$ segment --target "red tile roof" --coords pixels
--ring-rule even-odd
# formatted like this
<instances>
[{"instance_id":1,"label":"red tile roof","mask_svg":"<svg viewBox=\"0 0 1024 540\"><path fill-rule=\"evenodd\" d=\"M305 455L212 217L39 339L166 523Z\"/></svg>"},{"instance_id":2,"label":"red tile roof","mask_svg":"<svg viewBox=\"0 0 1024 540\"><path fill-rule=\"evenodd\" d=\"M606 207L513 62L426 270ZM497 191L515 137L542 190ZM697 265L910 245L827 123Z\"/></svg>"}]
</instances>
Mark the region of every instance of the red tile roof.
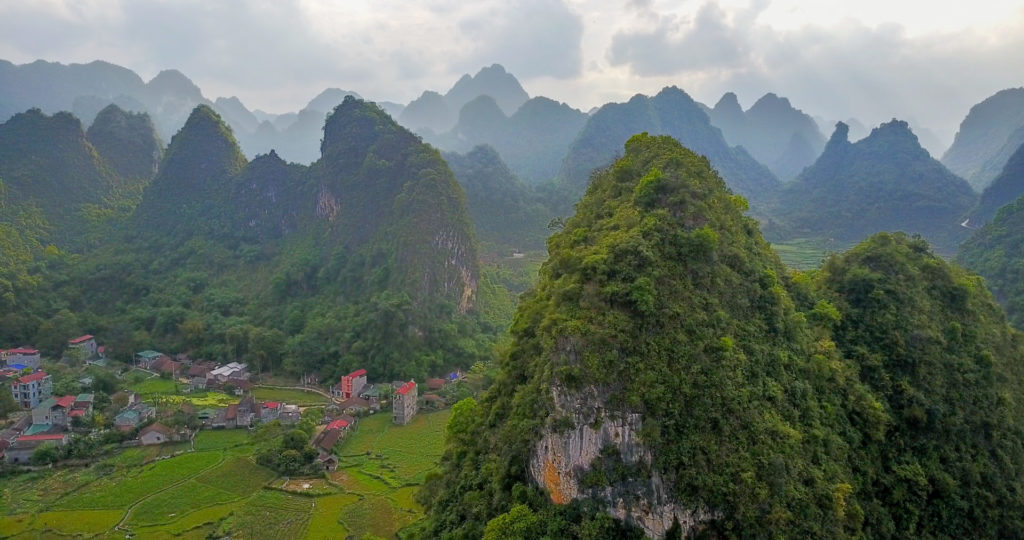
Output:
<instances>
[{"instance_id":1,"label":"red tile roof","mask_svg":"<svg viewBox=\"0 0 1024 540\"><path fill-rule=\"evenodd\" d=\"M40 380L48 376L46 372L39 371L22 377L17 380L18 383L25 384Z\"/></svg>"},{"instance_id":2,"label":"red tile roof","mask_svg":"<svg viewBox=\"0 0 1024 540\"><path fill-rule=\"evenodd\" d=\"M69 340L69 344L78 344L83 343L89 340L94 339L94 335L85 335Z\"/></svg>"},{"instance_id":3,"label":"red tile roof","mask_svg":"<svg viewBox=\"0 0 1024 540\"><path fill-rule=\"evenodd\" d=\"M329 423L325 429L329 430L334 429L342 429L348 427L348 422L342 419L338 419L333 421L334 422Z\"/></svg>"},{"instance_id":4,"label":"red tile roof","mask_svg":"<svg viewBox=\"0 0 1024 540\"><path fill-rule=\"evenodd\" d=\"M338 441L341 435L340 430L327 430L322 433L318 439L317 446L325 450L330 450Z\"/></svg>"},{"instance_id":5,"label":"red tile roof","mask_svg":"<svg viewBox=\"0 0 1024 540\"><path fill-rule=\"evenodd\" d=\"M6 351L7 353L18 354L23 354L34 355L39 353L39 351L35 349L27 348L20 348L10 349Z\"/></svg>"},{"instance_id":6,"label":"red tile roof","mask_svg":"<svg viewBox=\"0 0 1024 540\"><path fill-rule=\"evenodd\" d=\"M413 381L411 381L406 383L396 391L396 393L404 395L408 393L412 389L416 387L416 383Z\"/></svg>"},{"instance_id":7,"label":"red tile roof","mask_svg":"<svg viewBox=\"0 0 1024 540\"><path fill-rule=\"evenodd\" d=\"M17 438L17 441L34 441L57 440L62 440L66 435L62 433L58 433L56 434L41 434L37 435L21 436Z\"/></svg>"},{"instance_id":8,"label":"red tile roof","mask_svg":"<svg viewBox=\"0 0 1024 540\"><path fill-rule=\"evenodd\" d=\"M58 406L66 408L70 408L74 403L77 397L68 395L60 398L56 400L56 406Z\"/></svg>"},{"instance_id":9,"label":"red tile roof","mask_svg":"<svg viewBox=\"0 0 1024 540\"><path fill-rule=\"evenodd\" d=\"M427 378L426 383L428 389L435 390L439 389L444 387L444 385L448 382L444 379L438 378Z\"/></svg>"},{"instance_id":10,"label":"red tile roof","mask_svg":"<svg viewBox=\"0 0 1024 540\"><path fill-rule=\"evenodd\" d=\"M271 409L275 409L279 407L280 403L278 402L264 402L263 406L266 408Z\"/></svg>"},{"instance_id":11,"label":"red tile roof","mask_svg":"<svg viewBox=\"0 0 1024 540\"><path fill-rule=\"evenodd\" d=\"M366 375L367 371L364 369L359 369L346 376L352 378L353 378Z\"/></svg>"},{"instance_id":12,"label":"red tile roof","mask_svg":"<svg viewBox=\"0 0 1024 540\"><path fill-rule=\"evenodd\" d=\"M83 409L74 409L74 410L69 411L68 416L73 417L84 417L86 411Z\"/></svg>"}]
</instances>

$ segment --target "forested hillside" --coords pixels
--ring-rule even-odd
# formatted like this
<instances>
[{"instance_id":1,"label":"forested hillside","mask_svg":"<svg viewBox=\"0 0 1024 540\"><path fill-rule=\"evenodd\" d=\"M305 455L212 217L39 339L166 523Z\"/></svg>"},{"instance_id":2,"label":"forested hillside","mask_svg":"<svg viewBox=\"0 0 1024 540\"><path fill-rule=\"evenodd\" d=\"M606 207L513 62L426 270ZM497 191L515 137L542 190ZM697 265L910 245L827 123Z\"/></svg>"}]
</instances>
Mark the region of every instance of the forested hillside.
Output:
<instances>
[{"instance_id":1,"label":"forested hillside","mask_svg":"<svg viewBox=\"0 0 1024 540\"><path fill-rule=\"evenodd\" d=\"M987 285L997 299L1004 307L1010 320L1017 328L1024 329L1024 196L1001 208L990 222L976 232L962 244L957 255L957 261L985 278Z\"/></svg>"},{"instance_id":2,"label":"forested hillside","mask_svg":"<svg viewBox=\"0 0 1024 540\"><path fill-rule=\"evenodd\" d=\"M107 240L85 252L59 243L76 255L54 253L34 292L46 301L24 306L18 325L5 329L7 340L35 342L48 351L59 351L67 335L87 330L104 336L119 355L150 347L192 351L198 357L248 360L261 369L282 369L296 374L314 371L328 376L360 365L388 377L423 377L451 367L465 367L488 354L488 344L501 328L486 326L476 307L494 299L477 293L481 279L473 230L465 206L465 195L440 155L373 105L350 97L327 120L320 159L310 167L286 164L273 153L247 163L229 129L210 107L198 106L168 148L158 174L146 188L136 211L107 229ZM10 240L12 252L21 253L38 243L31 228ZM15 303L25 291L12 284ZM24 281L24 272L14 272L14 282ZM28 220L23 211L7 220ZM79 129L76 119L57 117ZM29 113L29 119L46 119L40 113ZM19 192L7 187L7 201Z\"/></svg>"},{"instance_id":3,"label":"forested hillside","mask_svg":"<svg viewBox=\"0 0 1024 540\"><path fill-rule=\"evenodd\" d=\"M877 235L812 275L788 274L761 237L741 198L731 195L708 162L668 138L639 135L628 140L624 157L593 179L574 217L549 242L550 255L536 288L523 299L512 331L513 339L492 389L479 401L462 401L453 410L442 471L419 495L431 514L426 536L591 538L696 535L736 537L1014 536L1020 534L1024 507L1018 494L1024 472L1024 422L1020 407L1024 345L979 280L932 255L926 243L900 235Z\"/></svg>"}]
</instances>

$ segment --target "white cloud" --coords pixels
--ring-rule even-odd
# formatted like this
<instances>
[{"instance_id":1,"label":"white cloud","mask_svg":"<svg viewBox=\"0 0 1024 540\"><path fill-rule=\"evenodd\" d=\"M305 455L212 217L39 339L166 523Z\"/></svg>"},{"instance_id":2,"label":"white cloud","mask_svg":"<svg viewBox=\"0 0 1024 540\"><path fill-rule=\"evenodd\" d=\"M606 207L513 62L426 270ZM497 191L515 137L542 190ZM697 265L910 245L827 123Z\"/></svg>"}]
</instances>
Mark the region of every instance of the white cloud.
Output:
<instances>
[{"instance_id":1,"label":"white cloud","mask_svg":"<svg viewBox=\"0 0 1024 540\"><path fill-rule=\"evenodd\" d=\"M874 123L895 116L921 120L948 139L969 106L1004 87L1024 85L1024 10L1018 0L989 0L937 2L877 0L772 0L722 0L714 3L701 0L431 0L252 0L244 2L213 2L198 0L0 0L0 58L22 63L40 58L68 63L104 59L134 69L147 79L166 67L179 69L195 81L208 97L237 94L249 106L274 111L295 110L327 86L351 89L371 98L407 101L425 89L446 90L461 74L498 61L521 79L530 94L543 94L583 108L676 84L701 100L714 102L724 91L733 90L748 104L769 90L785 96L807 112L831 118L855 117Z\"/></svg>"}]
</instances>

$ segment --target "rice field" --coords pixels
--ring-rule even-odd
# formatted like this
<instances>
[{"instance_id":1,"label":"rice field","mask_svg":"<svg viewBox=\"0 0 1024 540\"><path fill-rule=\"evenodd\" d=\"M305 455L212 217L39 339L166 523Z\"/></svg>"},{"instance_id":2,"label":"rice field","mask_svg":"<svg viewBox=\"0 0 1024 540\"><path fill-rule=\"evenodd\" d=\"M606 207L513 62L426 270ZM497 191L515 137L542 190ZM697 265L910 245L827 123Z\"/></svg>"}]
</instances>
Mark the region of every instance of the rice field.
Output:
<instances>
[{"instance_id":1,"label":"rice field","mask_svg":"<svg viewBox=\"0 0 1024 540\"><path fill-rule=\"evenodd\" d=\"M315 392L298 389L280 388L272 388L260 386L253 389L253 395L257 400L266 401L274 401L303 406L321 405L327 403L328 399L324 396Z\"/></svg>"},{"instance_id":2,"label":"rice field","mask_svg":"<svg viewBox=\"0 0 1024 540\"><path fill-rule=\"evenodd\" d=\"M238 539L289 538L360 538L367 534L395 539L402 529L422 519L422 508L413 498L424 475L435 467L443 447L443 432L448 413L444 411L420 415L409 426L393 426L387 413L366 417L336 451L342 456L341 470L316 478L286 480L256 464L252 457L261 442L246 430L203 431L195 438L195 450L179 456L152 461L161 450L152 448L132 448L84 468L52 469L0 478L0 537L25 538L73 537L124 538L128 533L137 538L174 539L229 537Z\"/></svg>"}]
</instances>

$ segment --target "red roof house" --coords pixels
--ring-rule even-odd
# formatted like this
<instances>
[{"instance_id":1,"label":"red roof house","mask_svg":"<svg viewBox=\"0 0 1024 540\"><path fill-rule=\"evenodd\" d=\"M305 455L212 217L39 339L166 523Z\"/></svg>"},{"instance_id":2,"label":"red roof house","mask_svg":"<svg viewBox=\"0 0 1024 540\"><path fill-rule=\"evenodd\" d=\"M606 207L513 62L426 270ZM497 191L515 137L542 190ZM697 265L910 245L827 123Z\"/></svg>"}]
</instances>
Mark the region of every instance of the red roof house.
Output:
<instances>
[{"instance_id":1,"label":"red roof house","mask_svg":"<svg viewBox=\"0 0 1024 540\"><path fill-rule=\"evenodd\" d=\"M70 340L69 339L69 344L74 345L84 343L95 338L93 335L84 335Z\"/></svg>"}]
</instances>

